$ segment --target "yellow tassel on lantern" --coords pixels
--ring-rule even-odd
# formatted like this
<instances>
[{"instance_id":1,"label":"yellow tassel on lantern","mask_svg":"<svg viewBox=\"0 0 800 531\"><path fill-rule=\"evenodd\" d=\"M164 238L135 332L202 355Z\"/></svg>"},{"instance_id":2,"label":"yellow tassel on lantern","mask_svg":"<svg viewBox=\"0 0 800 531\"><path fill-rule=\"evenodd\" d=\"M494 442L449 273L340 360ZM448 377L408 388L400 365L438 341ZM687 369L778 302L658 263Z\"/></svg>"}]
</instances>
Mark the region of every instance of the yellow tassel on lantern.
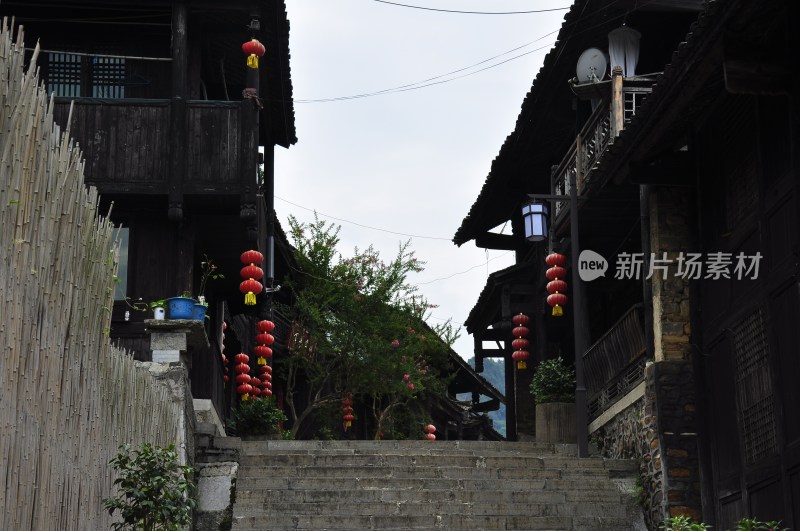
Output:
<instances>
[{"instance_id":1,"label":"yellow tassel on lantern","mask_svg":"<svg viewBox=\"0 0 800 531\"><path fill-rule=\"evenodd\" d=\"M249 400L249 394L246 393L242 395L242 401L246 401Z\"/></svg>"},{"instance_id":2,"label":"yellow tassel on lantern","mask_svg":"<svg viewBox=\"0 0 800 531\"><path fill-rule=\"evenodd\" d=\"M559 305L555 305L552 310L552 316L556 317L560 317L563 316L563 308Z\"/></svg>"},{"instance_id":3,"label":"yellow tassel on lantern","mask_svg":"<svg viewBox=\"0 0 800 531\"><path fill-rule=\"evenodd\" d=\"M254 54L252 54L248 56L247 61L247 66L251 68L256 69L258 68L258 56Z\"/></svg>"},{"instance_id":4,"label":"yellow tassel on lantern","mask_svg":"<svg viewBox=\"0 0 800 531\"><path fill-rule=\"evenodd\" d=\"M345 421L345 428L348 428L352 426L352 421Z\"/></svg>"},{"instance_id":5,"label":"yellow tassel on lantern","mask_svg":"<svg viewBox=\"0 0 800 531\"><path fill-rule=\"evenodd\" d=\"M256 303L256 297L254 293L253 292L249 292L245 295L245 299L244 304L247 305L255 305Z\"/></svg>"},{"instance_id":6,"label":"yellow tassel on lantern","mask_svg":"<svg viewBox=\"0 0 800 531\"><path fill-rule=\"evenodd\" d=\"M523 370L527 368L527 365L525 361L518 361L517 366L517 367L519 370Z\"/></svg>"},{"instance_id":7,"label":"yellow tassel on lantern","mask_svg":"<svg viewBox=\"0 0 800 531\"><path fill-rule=\"evenodd\" d=\"M266 365L266 359L263 357L258 357L257 360L257 365Z\"/></svg>"}]
</instances>

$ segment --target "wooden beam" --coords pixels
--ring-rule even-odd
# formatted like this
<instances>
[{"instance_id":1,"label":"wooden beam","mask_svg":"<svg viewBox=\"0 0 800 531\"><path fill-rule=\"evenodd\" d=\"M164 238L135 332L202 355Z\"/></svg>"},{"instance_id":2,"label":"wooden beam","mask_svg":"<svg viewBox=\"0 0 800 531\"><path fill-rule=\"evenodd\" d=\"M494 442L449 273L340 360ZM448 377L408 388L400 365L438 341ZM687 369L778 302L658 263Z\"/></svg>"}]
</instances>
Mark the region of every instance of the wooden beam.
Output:
<instances>
[{"instance_id":1,"label":"wooden beam","mask_svg":"<svg viewBox=\"0 0 800 531\"><path fill-rule=\"evenodd\" d=\"M478 355L481 359L490 358L501 358L505 356L505 350L501 349L481 349Z\"/></svg>"},{"instance_id":2,"label":"wooden beam","mask_svg":"<svg viewBox=\"0 0 800 531\"><path fill-rule=\"evenodd\" d=\"M500 406L500 401L497 399L492 399L490 400L473 405L472 410L475 412L483 412L496 411Z\"/></svg>"},{"instance_id":3,"label":"wooden beam","mask_svg":"<svg viewBox=\"0 0 800 531\"><path fill-rule=\"evenodd\" d=\"M512 235L506 235L487 232L475 238L475 245L480 248L502 250L518 250L526 245L519 238Z\"/></svg>"}]
</instances>

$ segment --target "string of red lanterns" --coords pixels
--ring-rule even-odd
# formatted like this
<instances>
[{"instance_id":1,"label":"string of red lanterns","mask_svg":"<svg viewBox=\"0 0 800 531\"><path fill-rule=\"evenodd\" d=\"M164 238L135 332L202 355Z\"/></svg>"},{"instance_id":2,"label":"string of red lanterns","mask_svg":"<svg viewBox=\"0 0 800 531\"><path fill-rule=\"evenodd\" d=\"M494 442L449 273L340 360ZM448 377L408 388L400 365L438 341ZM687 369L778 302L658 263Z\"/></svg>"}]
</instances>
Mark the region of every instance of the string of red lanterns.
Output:
<instances>
[{"instance_id":1,"label":"string of red lanterns","mask_svg":"<svg viewBox=\"0 0 800 531\"><path fill-rule=\"evenodd\" d=\"M545 259L546 264L551 266L546 272L546 276L549 281L546 287L549 294L547 298L547 302L552 308L552 316L557 317L563 316L563 306L567 304L568 298L563 292L567 291L568 286L567 282L562 279L566 277L566 270L564 266L566 263L566 257L558 253L551 253Z\"/></svg>"},{"instance_id":2,"label":"string of red lanterns","mask_svg":"<svg viewBox=\"0 0 800 531\"><path fill-rule=\"evenodd\" d=\"M530 318L526 315L521 313L512 317L512 321L515 326L511 333L515 338L512 342L512 347L516 350L512 355L512 359L517 362L517 369L522 370L526 369L527 365L526 361L530 355L527 349L529 342L526 338L530 332L527 326Z\"/></svg>"},{"instance_id":3,"label":"string of red lanterns","mask_svg":"<svg viewBox=\"0 0 800 531\"><path fill-rule=\"evenodd\" d=\"M240 292L245 294L245 298L244 305L256 305L256 295L260 294L263 290L263 286L259 281L263 276L263 271L259 265L263 262L263 254L254 250L249 250L241 254L240 260L246 266L241 269L240 274L244 280L240 284Z\"/></svg>"},{"instance_id":4,"label":"string of red lanterns","mask_svg":"<svg viewBox=\"0 0 800 531\"><path fill-rule=\"evenodd\" d=\"M256 341L258 344L254 349L254 353L257 357L257 365L267 365L267 358L271 358L273 354L272 350L270 347L274 342L274 336L270 333L275 329L275 325L272 321L266 320L261 320L256 325L258 333L256 336Z\"/></svg>"},{"instance_id":5,"label":"string of red lanterns","mask_svg":"<svg viewBox=\"0 0 800 531\"><path fill-rule=\"evenodd\" d=\"M352 425L352 423L355 419L353 407L353 403L352 394L348 394L342 401L342 410L343 414L342 418L343 422L343 426L345 433Z\"/></svg>"},{"instance_id":6,"label":"string of red lanterns","mask_svg":"<svg viewBox=\"0 0 800 531\"><path fill-rule=\"evenodd\" d=\"M243 353L239 353L233 358L236 363L234 370L236 374L235 380L237 384L237 392L243 401L249 400L250 395L253 391L253 387L250 383L252 379L249 374L250 370L249 361L249 356Z\"/></svg>"},{"instance_id":7,"label":"string of red lanterns","mask_svg":"<svg viewBox=\"0 0 800 531\"><path fill-rule=\"evenodd\" d=\"M435 441L436 437L435 432L436 432L436 428L434 425L430 424L423 427L424 434L425 432L424 438L430 441Z\"/></svg>"}]
</instances>

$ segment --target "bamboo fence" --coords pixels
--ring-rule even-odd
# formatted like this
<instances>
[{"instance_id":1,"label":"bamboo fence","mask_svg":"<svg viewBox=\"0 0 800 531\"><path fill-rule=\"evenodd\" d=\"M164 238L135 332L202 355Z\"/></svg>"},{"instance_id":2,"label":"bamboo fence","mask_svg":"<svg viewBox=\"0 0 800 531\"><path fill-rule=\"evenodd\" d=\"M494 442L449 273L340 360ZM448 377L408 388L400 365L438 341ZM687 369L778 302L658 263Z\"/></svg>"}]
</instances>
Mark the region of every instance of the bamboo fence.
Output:
<instances>
[{"instance_id":1,"label":"bamboo fence","mask_svg":"<svg viewBox=\"0 0 800 531\"><path fill-rule=\"evenodd\" d=\"M84 186L81 150L53 123L53 105L39 81L36 66L37 46L26 69L22 30L15 36L4 18L0 32L0 344L0 504L0 530L109 530L111 521L101 502L113 493L114 470L107 464L121 444L147 442L162 445L176 443L179 408L145 370L137 369L130 355L112 346L108 337L118 250L111 221L98 215L98 192Z\"/></svg>"}]
</instances>

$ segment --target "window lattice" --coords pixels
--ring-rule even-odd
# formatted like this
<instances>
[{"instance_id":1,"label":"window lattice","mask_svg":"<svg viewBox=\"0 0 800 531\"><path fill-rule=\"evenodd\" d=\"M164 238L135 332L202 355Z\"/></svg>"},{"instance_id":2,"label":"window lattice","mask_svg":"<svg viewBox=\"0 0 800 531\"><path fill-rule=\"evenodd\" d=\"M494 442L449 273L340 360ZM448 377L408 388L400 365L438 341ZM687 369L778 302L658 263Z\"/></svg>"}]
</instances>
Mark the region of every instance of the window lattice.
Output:
<instances>
[{"instance_id":1,"label":"window lattice","mask_svg":"<svg viewBox=\"0 0 800 531\"><path fill-rule=\"evenodd\" d=\"M765 326L763 309L759 309L740 322L734 331L734 337L736 364L736 391L740 429L743 435L745 459L748 464L755 463L776 452L776 430L771 377L769 365L769 351Z\"/></svg>"},{"instance_id":2,"label":"window lattice","mask_svg":"<svg viewBox=\"0 0 800 531\"><path fill-rule=\"evenodd\" d=\"M125 66L125 59L121 58L105 57L92 57L92 96L100 98L124 98L124 88L126 71Z\"/></svg>"},{"instance_id":3,"label":"window lattice","mask_svg":"<svg viewBox=\"0 0 800 531\"><path fill-rule=\"evenodd\" d=\"M57 96L70 97L79 97L81 94L81 73L82 65L81 56L68 53L48 53L48 73L47 78L49 91Z\"/></svg>"}]
</instances>

